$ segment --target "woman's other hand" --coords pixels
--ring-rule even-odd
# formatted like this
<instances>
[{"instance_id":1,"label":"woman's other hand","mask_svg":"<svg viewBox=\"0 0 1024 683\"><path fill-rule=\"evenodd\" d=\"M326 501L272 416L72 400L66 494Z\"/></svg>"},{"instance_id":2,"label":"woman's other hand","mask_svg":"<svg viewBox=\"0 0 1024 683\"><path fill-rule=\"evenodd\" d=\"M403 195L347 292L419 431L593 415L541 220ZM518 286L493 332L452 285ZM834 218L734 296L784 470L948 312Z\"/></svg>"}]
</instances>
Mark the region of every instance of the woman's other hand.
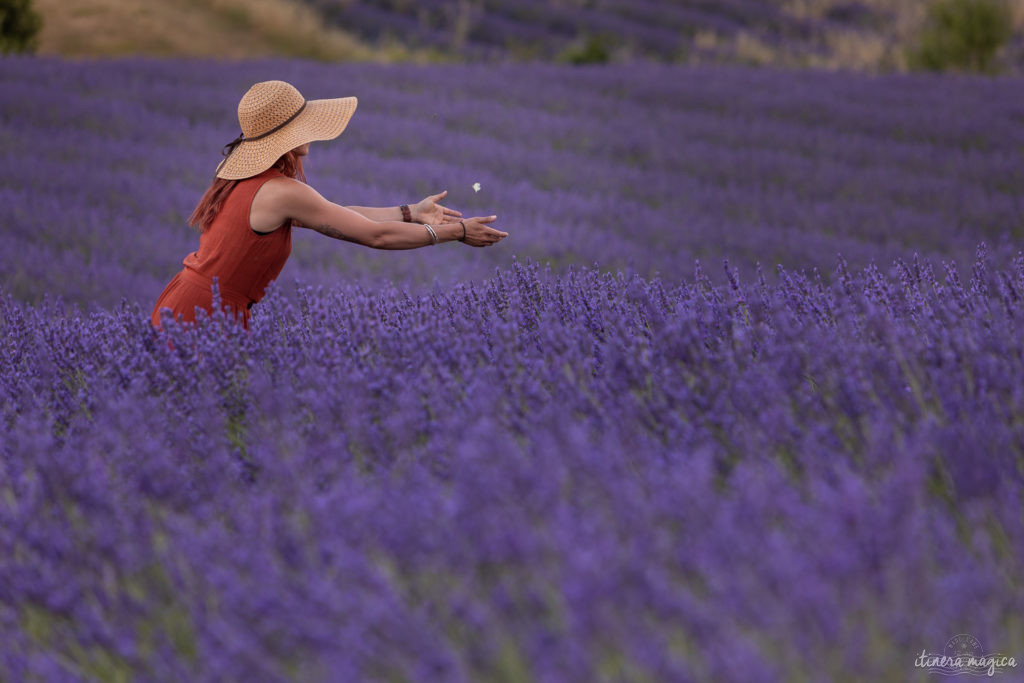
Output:
<instances>
[{"instance_id":1,"label":"woman's other hand","mask_svg":"<svg viewBox=\"0 0 1024 683\"><path fill-rule=\"evenodd\" d=\"M428 196L416 204L410 207L412 220L419 223L438 225L455 221L462 216L461 212L445 207L438 203L447 195L447 189L440 193Z\"/></svg>"},{"instance_id":2,"label":"woman's other hand","mask_svg":"<svg viewBox=\"0 0 1024 683\"><path fill-rule=\"evenodd\" d=\"M462 220L465 226L466 231L464 242L468 245L476 247L484 247L492 245L504 238L508 236L508 233L486 225L495 221L498 216L486 216L484 217L476 217Z\"/></svg>"}]
</instances>

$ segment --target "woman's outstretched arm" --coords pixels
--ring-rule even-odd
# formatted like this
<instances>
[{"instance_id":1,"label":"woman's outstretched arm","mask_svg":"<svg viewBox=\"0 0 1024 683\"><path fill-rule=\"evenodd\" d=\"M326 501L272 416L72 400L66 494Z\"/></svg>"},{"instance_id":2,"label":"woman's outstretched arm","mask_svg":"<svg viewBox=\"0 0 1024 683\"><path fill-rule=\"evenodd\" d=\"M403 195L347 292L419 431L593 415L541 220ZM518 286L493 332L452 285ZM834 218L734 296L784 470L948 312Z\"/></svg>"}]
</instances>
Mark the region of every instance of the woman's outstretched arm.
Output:
<instances>
[{"instance_id":1,"label":"woman's outstretched arm","mask_svg":"<svg viewBox=\"0 0 1024 683\"><path fill-rule=\"evenodd\" d=\"M399 206L391 207L371 207L349 206L344 207L374 221L402 221L403 217Z\"/></svg>"},{"instance_id":2,"label":"woman's outstretched arm","mask_svg":"<svg viewBox=\"0 0 1024 683\"><path fill-rule=\"evenodd\" d=\"M463 216L461 212L443 206L439 203L447 194L447 189L442 192L429 196L417 203L409 206L412 221L420 223L439 224L457 220ZM403 215L400 207L373 207L348 206L345 207L375 221L403 221Z\"/></svg>"},{"instance_id":3,"label":"woman's outstretched arm","mask_svg":"<svg viewBox=\"0 0 1024 683\"><path fill-rule=\"evenodd\" d=\"M312 187L291 179L277 178L266 182L254 198L251 214L251 224L274 225L291 218L300 227L310 228L335 239L348 241L379 249L410 249L431 245L434 239L423 224L395 221L374 221L348 208L331 202L323 197ZM508 234L485 225L496 220L496 216L465 219L466 243L475 246L484 246L495 243ZM463 228L460 222L431 225L439 242L463 239Z\"/></svg>"}]
</instances>

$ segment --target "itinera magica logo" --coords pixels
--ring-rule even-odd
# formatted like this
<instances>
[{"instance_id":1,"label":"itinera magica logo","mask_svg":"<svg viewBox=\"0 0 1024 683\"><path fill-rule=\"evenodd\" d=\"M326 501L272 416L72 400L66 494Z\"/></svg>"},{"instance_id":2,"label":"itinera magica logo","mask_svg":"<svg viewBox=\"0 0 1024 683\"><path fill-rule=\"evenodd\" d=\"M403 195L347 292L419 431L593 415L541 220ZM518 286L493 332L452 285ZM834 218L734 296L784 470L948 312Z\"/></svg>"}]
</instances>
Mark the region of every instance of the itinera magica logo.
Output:
<instances>
[{"instance_id":1,"label":"itinera magica logo","mask_svg":"<svg viewBox=\"0 0 1024 683\"><path fill-rule=\"evenodd\" d=\"M999 653L985 653L980 641L970 634L958 634L948 640L942 653L930 653L923 649L915 660L914 668L924 668L931 674L954 676L965 674L973 676L993 676L1017 668L1017 663L1015 657Z\"/></svg>"}]
</instances>

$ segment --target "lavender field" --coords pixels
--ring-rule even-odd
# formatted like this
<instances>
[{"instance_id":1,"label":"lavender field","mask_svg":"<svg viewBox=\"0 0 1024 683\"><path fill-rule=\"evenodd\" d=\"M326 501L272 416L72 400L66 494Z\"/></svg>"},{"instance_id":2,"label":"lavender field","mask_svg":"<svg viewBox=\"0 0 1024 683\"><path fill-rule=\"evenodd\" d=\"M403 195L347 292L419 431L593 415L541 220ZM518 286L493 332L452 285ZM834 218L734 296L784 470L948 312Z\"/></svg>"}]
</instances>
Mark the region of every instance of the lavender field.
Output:
<instances>
[{"instance_id":1,"label":"lavender field","mask_svg":"<svg viewBox=\"0 0 1024 683\"><path fill-rule=\"evenodd\" d=\"M1024 657L1024 256L1020 255L1024 96L1016 80L799 73L712 67L397 66L149 61L81 62L4 57L0 69L0 680L779 681L935 680L914 659L968 632L990 653ZM360 107L341 139L314 146L306 168L311 184L340 204L395 205L447 188L450 204L468 214L497 213L510 238L484 251L453 244L401 253L378 252L295 230L295 252L269 297L255 307L249 334L217 316L195 329L149 327L149 307L198 238L183 224L237 127L233 108L249 84L271 78L288 79L310 98L356 94ZM1011 666L999 680L1020 680L1021 668Z\"/></svg>"}]
</instances>

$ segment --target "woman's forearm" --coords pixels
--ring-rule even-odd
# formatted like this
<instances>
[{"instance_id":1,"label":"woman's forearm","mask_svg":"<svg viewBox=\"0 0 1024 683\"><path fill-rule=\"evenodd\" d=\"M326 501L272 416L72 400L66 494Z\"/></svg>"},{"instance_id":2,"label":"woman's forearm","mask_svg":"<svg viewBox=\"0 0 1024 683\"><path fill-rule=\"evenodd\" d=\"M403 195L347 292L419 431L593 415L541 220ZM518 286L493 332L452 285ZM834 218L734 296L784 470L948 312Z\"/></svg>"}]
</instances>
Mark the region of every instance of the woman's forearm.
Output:
<instances>
[{"instance_id":1,"label":"woman's forearm","mask_svg":"<svg viewBox=\"0 0 1024 683\"><path fill-rule=\"evenodd\" d=\"M412 249L431 245L433 242L429 232L423 224L417 223L406 223L399 220L380 223L378 236L373 245L376 248L393 250ZM433 225L431 226L438 238L438 243L458 240L462 237L463 231L461 226L458 222Z\"/></svg>"},{"instance_id":2,"label":"woman's forearm","mask_svg":"<svg viewBox=\"0 0 1024 683\"><path fill-rule=\"evenodd\" d=\"M399 206L389 207L371 207L347 206L347 208L360 214L371 220L378 221L402 221L402 213Z\"/></svg>"}]
</instances>

